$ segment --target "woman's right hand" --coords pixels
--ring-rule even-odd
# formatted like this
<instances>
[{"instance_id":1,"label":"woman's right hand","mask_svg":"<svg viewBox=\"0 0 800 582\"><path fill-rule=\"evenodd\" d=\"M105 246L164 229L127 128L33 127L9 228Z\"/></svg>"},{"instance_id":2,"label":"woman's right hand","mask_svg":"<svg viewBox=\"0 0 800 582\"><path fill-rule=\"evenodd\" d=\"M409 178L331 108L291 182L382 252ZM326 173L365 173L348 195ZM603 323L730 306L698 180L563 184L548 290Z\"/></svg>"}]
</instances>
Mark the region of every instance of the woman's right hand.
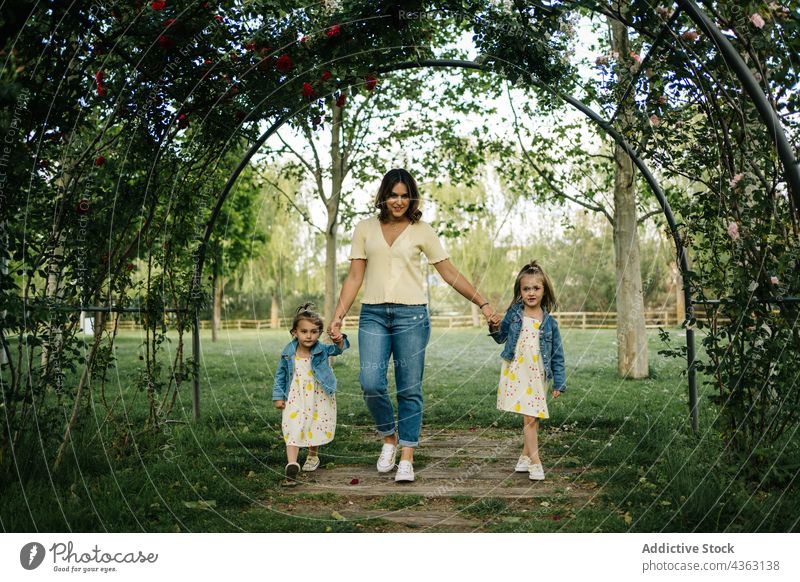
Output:
<instances>
[{"instance_id":1,"label":"woman's right hand","mask_svg":"<svg viewBox=\"0 0 800 582\"><path fill-rule=\"evenodd\" d=\"M285 407L285 401L283 400L275 400L277 401L273 401L274 407L277 409L284 409Z\"/></svg>"}]
</instances>

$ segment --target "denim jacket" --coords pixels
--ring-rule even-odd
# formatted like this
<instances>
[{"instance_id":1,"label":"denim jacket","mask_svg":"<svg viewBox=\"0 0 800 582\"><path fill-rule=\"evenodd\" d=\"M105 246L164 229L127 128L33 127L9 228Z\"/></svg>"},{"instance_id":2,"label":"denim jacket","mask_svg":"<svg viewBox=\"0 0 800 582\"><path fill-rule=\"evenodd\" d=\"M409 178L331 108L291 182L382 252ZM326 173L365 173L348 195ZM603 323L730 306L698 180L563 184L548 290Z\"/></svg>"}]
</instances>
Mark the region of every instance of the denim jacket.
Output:
<instances>
[{"instance_id":1,"label":"denim jacket","mask_svg":"<svg viewBox=\"0 0 800 582\"><path fill-rule=\"evenodd\" d=\"M539 337L541 354L547 380L553 381L555 390L563 393L566 389L565 369L563 347L557 321L543 308L544 315ZM522 328L523 308L522 303L515 303L506 313L498 330L490 334L497 343L506 343L501 356L505 360L513 360L516 346Z\"/></svg>"},{"instance_id":2,"label":"denim jacket","mask_svg":"<svg viewBox=\"0 0 800 582\"><path fill-rule=\"evenodd\" d=\"M332 395L336 390L336 378L328 362L328 357L339 355L350 346L347 336L343 334L344 348L340 348L334 344L324 344L318 341L311 349L311 367L315 378L319 381L326 393ZM294 371L294 359L298 343L297 339L293 339L282 351L280 361L275 375L272 400L286 400L287 398Z\"/></svg>"}]
</instances>

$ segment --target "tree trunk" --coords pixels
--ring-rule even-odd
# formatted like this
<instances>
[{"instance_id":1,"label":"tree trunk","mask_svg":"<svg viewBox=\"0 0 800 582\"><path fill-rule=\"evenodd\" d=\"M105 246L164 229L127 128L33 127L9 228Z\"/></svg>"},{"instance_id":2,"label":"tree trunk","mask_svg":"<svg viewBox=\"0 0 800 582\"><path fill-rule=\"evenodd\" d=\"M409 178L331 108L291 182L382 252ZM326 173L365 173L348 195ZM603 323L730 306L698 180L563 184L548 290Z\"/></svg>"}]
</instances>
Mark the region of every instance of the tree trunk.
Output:
<instances>
[{"instance_id":1,"label":"tree trunk","mask_svg":"<svg viewBox=\"0 0 800 582\"><path fill-rule=\"evenodd\" d=\"M221 323L221 311L223 276L219 274L216 265L213 270L212 280L213 296L212 334L212 342L216 342Z\"/></svg>"},{"instance_id":2,"label":"tree trunk","mask_svg":"<svg viewBox=\"0 0 800 582\"><path fill-rule=\"evenodd\" d=\"M273 292L271 298L271 318L270 325L271 329L276 329L280 326L279 319L279 309L278 298L277 293Z\"/></svg>"},{"instance_id":3,"label":"tree trunk","mask_svg":"<svg viewBox=\"0 0 800 582\"><path fill-rule=\"evenodd\" d=\"M342 109L334 104L332 108L331 141L331 194L327 202L326 249L324 318L328 323L334 314L338 283L336 258L339 205L344 177L344 158L345 154L342 150Z\"/></svg>"},{"instance_id":4,"label":"tree trunk","mask_svg":"<svg viewBox=\"0 0 800 582\"><path fill-rule=\"evenodd\" d=\"M615 209L613 234L615 251L618 361L618 373L626 378L646 378L649 372L646 329L645 324L637 221L635 171L632 159L619 145L615 145L614 155L615 163L614 196ZM612 51L616 51L625 63L630 52L627 28L615 20L610 19L612 31ZM619 105L619 119L624 133L635 124L631 99ZM619 7L624 14L628 6L619 0L614 0L613 8Z\"/></svg>"}]
</instances>

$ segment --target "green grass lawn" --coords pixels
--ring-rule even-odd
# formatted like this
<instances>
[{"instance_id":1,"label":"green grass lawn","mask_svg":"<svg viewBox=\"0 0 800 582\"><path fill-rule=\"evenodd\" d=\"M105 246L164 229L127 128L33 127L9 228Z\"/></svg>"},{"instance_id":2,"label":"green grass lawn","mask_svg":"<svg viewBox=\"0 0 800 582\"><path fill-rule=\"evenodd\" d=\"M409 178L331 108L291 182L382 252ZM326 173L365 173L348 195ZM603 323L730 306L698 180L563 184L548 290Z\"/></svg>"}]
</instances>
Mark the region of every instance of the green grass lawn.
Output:
<instances>
[{"instance_id":1,"label":"green grass lawn","mask_svg":"<svg viewBox=\"0 0 800 582\"><path fill-rule=\"evenodd\" d=\"M30 475L22 484L17 476L3 485L0 525L4 531L384 531L380 519L363 524L340 520L313 520L291 514L299 503L311 507L331 500L318 495L288 497L281 485L285 454L280 432L280 414L271 404L272 376L280 350L290 337L286 331L223 332L220 342L212 344L209 335L203 335L202 384L202 421L191 422L191 387L185 383L172 423L162 436L143 435L145 395L130 388L139 368L139 334L124 332L117 341L117 364L105 395L107 402L117 401L113 414L130 422L132 436L103 424L107 413L95 392L66 468L55 476L49 473L37 441L25 444L29 451L18 455L28 461ZM765 472L760 480L725 453L713 426L714 410L701 394L701 432L694 436L689 429L686 379L680 362L656 354L663 347L654 331L650 337L651 379L627 382L616 377L615 331L564 330L569 390L550 406L551 418L545 423L542 438L543 460L587 468L584 477L601 491L591 505L521 509L500 499L456 500L470 516L503 514L485 528L493 531L796 531L800 504L794 486L797 470ZM520 417L494 409L500 349L482 330L434 329L426 360L424 427L417 463L425 464L424 437L444 429L521 430ZM323 450L323 464L348 464L372 472L378 446L358 385L357 333L351 335L352 348L337 360L335 368L339 382L337 439ZM400 495L376 502L375 508L396 509L425 503L416 495ZM570 520L550 519L555 508Z\"/></svg>"}]
</instances>

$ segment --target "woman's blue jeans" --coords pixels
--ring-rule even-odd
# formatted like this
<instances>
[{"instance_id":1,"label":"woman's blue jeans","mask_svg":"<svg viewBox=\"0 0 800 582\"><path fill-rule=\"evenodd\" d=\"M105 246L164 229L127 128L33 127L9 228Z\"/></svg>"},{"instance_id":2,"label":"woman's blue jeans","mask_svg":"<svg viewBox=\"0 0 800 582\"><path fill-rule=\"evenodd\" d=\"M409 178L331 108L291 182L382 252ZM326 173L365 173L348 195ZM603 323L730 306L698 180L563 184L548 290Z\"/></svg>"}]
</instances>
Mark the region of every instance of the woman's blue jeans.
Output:
<instances>
[{"instance_id":1,"label":"woman's blue jeans","mask_svg":"<svg viewBox=\"0 0 800 582\"><path fill-rule=\"evenodd\" d=\"M426 305L385 304L362 304L359 325L360 382L367 407L371 413L381 436L389 436L397 432L399 445L406 447L418 446L423 410L422 383L424 368L425 351L430 335L430 322ZM396 424L391 398L388 393L387 375L390 355L393 360L397 393L398 420Z\"/></svg>"}]
</instances>

